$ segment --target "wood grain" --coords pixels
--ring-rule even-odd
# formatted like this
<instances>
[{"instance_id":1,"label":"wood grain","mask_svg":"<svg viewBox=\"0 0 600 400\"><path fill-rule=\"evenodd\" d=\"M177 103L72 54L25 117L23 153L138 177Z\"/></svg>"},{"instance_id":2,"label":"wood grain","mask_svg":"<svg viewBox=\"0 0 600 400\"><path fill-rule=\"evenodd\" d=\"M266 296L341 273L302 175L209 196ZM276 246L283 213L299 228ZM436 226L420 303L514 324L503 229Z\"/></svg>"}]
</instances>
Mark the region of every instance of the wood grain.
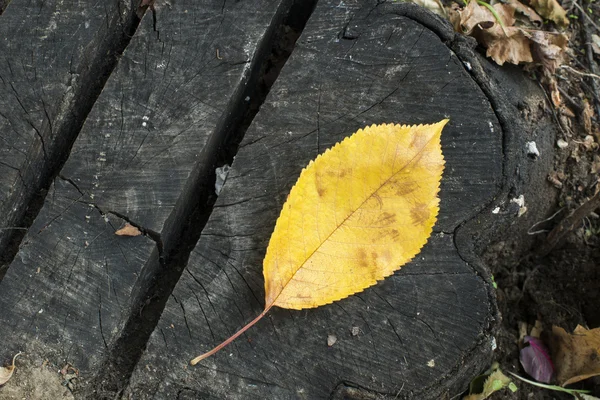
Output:
<instances>
[{"instance_id":1,"label":"wood grain","mask_svg":"<svg viewBox=\"0 0 600 400\"><path fill-rule=\"evenodd\" d=\"M47 174L62 149L70 147L71 140L63 135L61 121L70 110L63 107L76 95L76 88L81 77L77 75L79 67L85 63L85 49L102 26L109 24L108 14L114 5L97 2L82 8L78 0L30 2L14 1L0 19L0 103L0 251L4 254L11 238L18 231L12 228L20 228L31 201L50 185ZM0 278L4 269L0 265Z\"/></svg>"},{"instance_id":2,"label":"wood grain","mask_svg":"<svg viewBox=\"0 0 600 400\"><path fill-rule=\"evenodd\" d=\"M435 398L461 390L473 373L472 354L491 351L489 326L494 314L489 285L461 258L453 240L453 231L464 221L473 217L500 189L502 173L502 132L489 102L458 59L430 29L403 15L403 7L378 7L363 1L320 1L291 56L246 135L213 212L133 376L128 391L137 398L171 399L180 394L187 398L329 398L345 383L394 398ZM440 220L430 241L421 254L398 273L365 292L325 307L304 311L272 310L271 314L226 349L195 367L187 367L188 360L221 342L262 311L264 294L261 261L281 206L303 167L318 154L364 125L383 122L426 123L447 117L451 120L441 138L447 164L442 182ZM327 335L337 335L335 346L327 347ZM360 333L355 336L350 332L356 326Z\"/></svg>"},{"instance_id":3,"label":"wood grain","mask_svg":"<svg viewBox=\"0 0 600 400\"><path fill-rule=\"evenodd\" d=\"M146 15L96 102L72 148L68 159L53 184L41 210L0 286L0 334L4 339L3 351L10 355L14 349L27 350L32 365L39 365L45 359L58 366L68 362L80 369L82 383L94 376L132 311L136 290L148 264L157 263L166 247L172 248L181 204L193 202L197 195L183 188L205 158L204 147L216 135L221 135L231 116L231 104L239 104L250 75L261 61L255 58L282 5L290 2L271 0L250 3L233 1L189 1L157 5L155 25L151 14ZM146 235L131 238L113 235L125 223L125 219L138 226ZM9 15L7 10L0 22L5 23Z\"/></svg>"}]
</instances>

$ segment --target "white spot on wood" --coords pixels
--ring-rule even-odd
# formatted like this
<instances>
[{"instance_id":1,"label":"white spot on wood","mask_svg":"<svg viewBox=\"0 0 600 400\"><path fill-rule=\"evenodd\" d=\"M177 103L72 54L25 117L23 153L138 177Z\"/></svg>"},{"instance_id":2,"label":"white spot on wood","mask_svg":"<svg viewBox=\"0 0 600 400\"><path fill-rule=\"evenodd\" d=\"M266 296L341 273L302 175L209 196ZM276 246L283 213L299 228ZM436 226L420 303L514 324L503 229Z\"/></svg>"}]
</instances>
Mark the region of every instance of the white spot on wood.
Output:
<instances>
[{"instance_id":1,"label":"white spot on wood","mask_svg":"<svg viewBox=\"0 0 600 400\"><path fill-rule=\"evenodd\" d=\"M488 121L488 125L490 129L491 133L494 133L494 126L492 122L493 121Z\"/></svg>"},{"instance_id":2,"label":"white spot on wood","mask_svg":"<svg viewBox=\"0 0 600 400\"><path fill-rule=\"evenodd\" d=\"M334 335L328 335L327 339L327 343L328 347L332 347L337 341L337 337Z\"/></svg>"},{"instance_id":3,"label":"white spot on wood","mask_svg":"<svg viewBox=\"0 0 600 400\"><path fill-rule=\"evenodd\" d=\"M497 347L497 343L495 337L492 337L491 340L491 348L493 352Z\"/></svg>"},{"instance_id":4,"label":"white spot on wood","mask_svg":"<svg viewBox=\"0 0 600 400\"><path fill-rule=\"evenodd\" d=\"M516 204L519 206L518 217L522 216L527 210L527 206L526 208L525 203L524 197L525 196L521 195L519 197L511 199L511 202Z\"/></svg>"},{"instance_id":5,"label":"white spot on wood","mask_svg":"<svg viewBox=\"0 0 600 400\"><path fill-rule=\"evenodd\" d=\"M511 202L515 203L521 207L523 207L525 204L524 197L525 196L521 195L516 198L511 199Z\"/></svg>"},{"instance_id":6,"label":"white spot on wood","mask_svg":"<svg viewBox=\"0 0 600 400\"><path fill-rule=\"evenodd\" d=\"M88 29L90 25L90 22L89 21L85 21L84 25L85 29Z\"/></svg>"},{"instance_id":7,"label":"white spot on wood","mask_svg":"<svg viewBox=\"0 0 600 400\"><path fill-rule=\"evenodd\" d=\"M540 155L540 153L537 147L536 142L532 141L526 143L526 147L527 155L534 157L539 157Z\"/></svg>"},{"instance_id":8,"label":"white spot on wood","mask_svg":"<svg viewBox=\"0 0 600 400\"><path fill-rule=\"evenodd\" d=\"M222 189L225 182L230 169L230 166L226 164L226 165L216 168L215 172L216 174L215 188L215 192L218 196L219 195Z\"/></svg>"},{"instance_id":9,"label":"white spot on wood","mask_svg":"<svg viewBox=\"0 0 600 400\"><path fill-rule=\"evenodd\" d=\"M557 147L561 149L568 147L568 142L562 139L558 139L560 140L557 140Z\"/></svg>"},{"instance_id":10,"label":"white spot on wood","mask_svg":"<svg viewBox=\"0 0 600 400\"><path fill-rule=\"evenodd\" d=\"M468 71L471 71L472 69L472 67L470 63L471 62L465 61L463 62Z\"/></svg>"},{"instance_id":11,"label":"white spot on wood","mask_svg":"<svg viewBox=\"0 0 600 400\"><path fill-rule=\"evenodd\" d=\"M497 207L492 210L492 214L498 214L500 211L500 207Z\"/></svg>"},{"instance_id":12,"label":"white spot on wood","mask_svg":"<svg viewBox=\"0 0 600 400\"><path fill-rule=\"evenodd\" d=\"M427 364L428 367L433 368L435 367L435 361L436 360L432 359L428 361Z\"/></svg>"}]
</instances>

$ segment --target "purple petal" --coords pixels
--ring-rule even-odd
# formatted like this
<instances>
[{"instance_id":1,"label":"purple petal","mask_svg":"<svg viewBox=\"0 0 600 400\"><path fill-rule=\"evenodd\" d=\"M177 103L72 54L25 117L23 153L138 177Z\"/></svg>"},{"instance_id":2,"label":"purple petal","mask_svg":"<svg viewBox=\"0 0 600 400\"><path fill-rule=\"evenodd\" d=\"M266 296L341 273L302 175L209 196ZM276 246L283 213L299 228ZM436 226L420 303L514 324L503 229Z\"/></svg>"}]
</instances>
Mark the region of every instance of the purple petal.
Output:
<instances>
[{"instance_id":1,"label":"purple petal","mask_svg":"<svg viewBox=\"0 0 600 400\"><path fill-rule=\"evenodd\" d=\"M554 370L553 364L547 348L538 338L527 336L524 339L524 343L529 343L529 346L523 348L520 352L520 361L526 373L533 377L537 382L550 383Z\"/></svg>"}]
</instances>

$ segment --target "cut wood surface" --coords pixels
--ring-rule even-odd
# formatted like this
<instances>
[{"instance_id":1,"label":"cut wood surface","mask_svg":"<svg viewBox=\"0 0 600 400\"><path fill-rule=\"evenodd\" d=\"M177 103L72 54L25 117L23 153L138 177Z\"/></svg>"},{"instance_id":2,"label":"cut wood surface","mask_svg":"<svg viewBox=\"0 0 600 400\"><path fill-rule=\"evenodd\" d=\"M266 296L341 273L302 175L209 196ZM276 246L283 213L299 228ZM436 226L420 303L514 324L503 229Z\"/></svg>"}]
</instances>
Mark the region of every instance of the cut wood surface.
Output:
<instances>
[{"instance_id":1,"label":"cut wood surface","mask_svg":"<svg viewBox=\"0 0 600 400\"><path fill-rule=\"evenodd\" d=\"M81 7L79 1L68 0L61 2L29 2L15 1L0 18L0 249L4 250L26 212L32 197L38 194L36 188L38 179L46 172L39 170L51 151L53 131L62 128L61 120L65 118L64 104L68 102L68 96L74 96L73 87L78 79L74 74L81 63L85 48L92 40L101 25L108 23L107 11L113 6L96 2L87 7ZM0 278L5 270L0 265Z\"/></svg>"},{"instance_id":2,"label":"cut wood surface","mask_svg":"<svg viewBox=\"0 0 600 400\"><path fill-rule=\"evenodd\" d=\"M6 361L22 350L15 375L7 384L16 399L31 396L19 388L44 386L28 373L46 367L54 374L68 364L79 372L75 382L56 381L75 398L198 399L451 398L463 392L472 378L489 366L497 314L490 277L477 252L495 235L511 232L518 211L509 200L524 192L534 202L540 188L529 183L531 176L545 176L552 163L551 125L523 128L527 113L541 111L540 101L525 98L530 89L473 54L473 44L455 34L448 23L415 5L358 0L204 0L156 1L152 11L138 0L109 0L84 7L74 0L0 3L0 83L0 264L0 303L1 358ZM225 340L264 310L263 257L278 216L293 184L309 161L360 128L376 123L429 124L450 118L442 134L442 149L446 162L441 184L439 217L430 240L417 257L392 276L365 291L329 305L300 312L273 307L263 319L222 351L191 368L188 361ZM544 136L538 143L544 161L527 159L517 135ZM232 163L222 190L215 192L215 168ZM128 223L140 236L114 234ZM547 198L525 218L535 218L546 209Z\"/></svg>"},{"instance_id":3,"label":"cut wood surface","mask_svg":"<svg viewBox=\"0 0 600 400\"><path fill-rule=\"evenodd\" d=\"M435 33L392 7L375 7L367 1L320 1L289 59L245 137L214 210L132 378L129 394L142 398L174 398L182 389L192 398L329 398L344 386L354 386L393 397L437 398L452 389L460 391L471 375L461 376L478 352L491 350L490 324L494 315L489 286L463 259L453 243L454 230L479 210L499 191L502 172L502 130L487 99L462 64ZM395 275L355 296L314 310L298 311L272 309L268 316L231 345L194 367L187 367L190 358L217 345L263 310L262 258L281 207L303 167L317 155L361 127L379 122L426 123L445 118L451 118L441 137L446 166L441 186L441 213L432 238L418 257ZM329 334L338 337L333 347L326 344Z\"/></svg>"},{"instance_id":4,"label":"cut wood surface","mask_svg":"<svg viewBox=\"0 0 600 400\"><path fill-rule=\"evenodd\" d=\"M289 1L272 0L259 3L180 1L163 9L155 25L151 14L146 16L89 115L60 174L51 186L43 206L0 285L0 334L3 338L2 356L24 349L36 366L49 359L57 364L67 362L78 367L83 378L90 378L95 373L133 310L134 287L143 286L142 279L174 245L173 232L181 221L168 221L189 203L196 202L198 195L183 189L189 177L200 173L203 157L213 161L214 156L205 154L208 142L213 153L233 113L232 107L243 109L245 86L258 64L255 58ZM113 234L128 220L146 233L137 237L124 237ZM10 5L0 21L2 28L14 24ZM45 103L54 105L60 98L60 94L48 93ZM14 118L27 128L29 118L24 111ZM7 31L4 41L17 41L20 33ZM65 75L72 55L62 52ZM4 102L18 109L18 102L3 97ZM67 13L66 17L84 23L84 18ZM36 53L56 51L55 46L44 47ZM26 60L20 60L14 68L23 68ZM67 5L73 13L78 5ZM26 40L40 41L37 35ZM44 86L36 84L35 89L41 91ZM42 118L36 114L35 125Z\"/></svg>"}]
</instances>

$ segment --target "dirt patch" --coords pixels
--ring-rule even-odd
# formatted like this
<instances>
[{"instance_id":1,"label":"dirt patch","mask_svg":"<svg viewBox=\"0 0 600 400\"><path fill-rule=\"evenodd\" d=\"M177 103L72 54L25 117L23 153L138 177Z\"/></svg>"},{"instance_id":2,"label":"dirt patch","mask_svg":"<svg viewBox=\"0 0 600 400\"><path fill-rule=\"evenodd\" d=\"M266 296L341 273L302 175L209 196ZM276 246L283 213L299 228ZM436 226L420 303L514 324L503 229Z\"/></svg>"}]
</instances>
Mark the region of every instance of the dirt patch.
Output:
<instances>
[{"instance_id":1,"label":"dirt patch","mask_svg":"<svg viewBox=\"0 0 600 400\"><path fill-rule=\"evenodd\" d=\"M58 400L62 399L66 400L75 399L70 390L66 385L66 381L58 369L54 369L49 366L19 368L17 361L17 367L12 378L6 384L0 388L0 398L4 400Z\"/></svg>"},{"instance_id":2,"label":"dirt patch","mask_svg":"<svg viewBox=\"0 0 600 400\"><path fill-rule=\"evenodd\" d=\"M598 147L600 142L600 118L595 111L598 94L593 88L590 77L579 76L566 69L557 71L559 89L567 110L555 109L548 100L545 112L551 114L561 133L557 138L554 170L548 175L548 184L556 187L560 192L555 216L534 228L535 243L528 252L519 256L515 251L519 242L528 238L514 238L514 242L500 242L489 248L485 258L493 273L497 287L498 306L502 316L502 322L496 338L498 346L495 357L503 370L514 372L529 379L519 363L519 327L526 323L529 330L538 320L546 332L550 332L553 324L571 332L578 324L590 329L600 327L600 222L600 208L582 218L573 229L545 255L539 254L540 249L548 247L547 233L599 190L600 154ZM515 394L503 390L491 396L492 400L504 399L509 400L574 399L571 395L539 388L517 381L518 390ZM569 29L572 54L572 67L587 71L589 60L586 54L585 30L581 21L573 18ZM568 387L591 390L591 395L600 397L600 377L595 377ZM600 4L588 3L585 8L596 21L600 21ZM593 62L600 65L600 55L596 54ZM562 2L566 9L568 4Z\"/></svg>"}]
</instances>

